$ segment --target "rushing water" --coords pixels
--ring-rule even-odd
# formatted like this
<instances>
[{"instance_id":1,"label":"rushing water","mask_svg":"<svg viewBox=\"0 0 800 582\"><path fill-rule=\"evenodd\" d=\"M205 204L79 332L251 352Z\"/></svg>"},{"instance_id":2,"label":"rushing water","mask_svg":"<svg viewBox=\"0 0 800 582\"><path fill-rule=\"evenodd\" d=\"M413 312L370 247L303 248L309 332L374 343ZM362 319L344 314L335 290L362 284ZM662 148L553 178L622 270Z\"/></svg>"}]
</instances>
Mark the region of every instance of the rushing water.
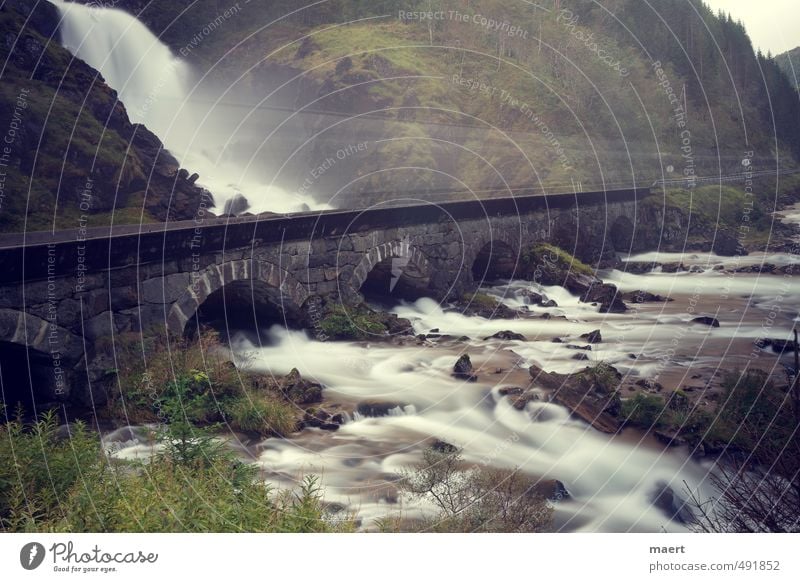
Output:
<instances>
[{"instance_id":1,"label":"rushing water","mask_svg":"<svg viewBox=\"0 0 800 582\"><path fill-rule=\"evenodd\" d=\"M261 178L252 150L231 155L238 132L244 131L230 115L229 111L199 92L193 71L187 63L173 54L143 23L123 10L102 6L92 6L52 0L61 12L61 43L73 54L101 72L107 84L116 90L132 121L144 124L160 138L183 167L200 173L200 183L213 193L218 212L223 210L225 202L241 192L250 204L249 212L292 212L307 209L327 209L330 205L318 203L311 197L288 192Z\"/></svg>"},{"instance_id":2,"label":"rushing water","mask_svg":"<svg viewBox=\"0 0 800 582\"><path fill-rule=\"evenodd\" d=\"M232 338L233 352L253 370L282 376L293 368L325 385L326 406L338 404L351 411L362 400L392 402L390 415L374 418L355 414L335 433L309 428L290 438L239 444L263 470L266 480L286 486L309 472L322 475L326 501L337 503L360 516L364 530L374 527L375 519L387 515L417 516L431 511L431 506L401 498L392 484L398 473L420 460L423 448L435 437L463 447L466 460L495 467L518 468L536 477L561 480L571 497L555 504L556 525L562 531L679 531L684 528L653 505L653 499L665 485L680 493L685 485L707 492L708 464L700 464L680 448L667 449L632 431L610 437L571 417L566 409L546 401L532 402L521 412L499 394L500 388L529 382L526 370L532 364L563 374L584 368L567 344L590 330L601 329L604 342L594 345L589 358L612 364L629 379L670 379L675 386L701 377L708 382L725 369L756 363L770 370L777 370L777 357L753 351L754 338L787 335L798 315L800 285L790 278L770 275L724 273L713 269L720 265L730 268L764 262L781 265L798 263L797 258L785 255L724 258L701 253L681 255L642 255L628 260L678 262L696 266L698 272L633 275L613 270L601 275L622 290L641 290L672 296L673 302L638 305L628 314L605 316L559 287L538 288L517 280L485 289L509 306L529 313L515 320L489 320L450 312L429 298L395 308L396 314L411 319L418 334L437 328L443 334L470 337L468 341L397 345L317 342L302 333L273 327L268 345L254 345L246 333ZM146 123L189 168L198 168L220 204L239 190L245 191L255 210L295 210L314 201L299 198L248 177L247 169L208 145L221 142L210 123L209 108L193 101L193 72L136 19L121 10L55 2L63 17L61 32L64 46L100 71L125 104L132 121ZM105 436L123 458L152 454L143 429L124 429ZM466 351L480 372L476 383L457 381L450 374L455 359ZM559 304L551 309L526 305L521 290L541 291ZM505 328L525 335L525 341L501 342L483 339ZM698 314L719 318L720 328L689 325Z\"/></svg>"}]
</instances>

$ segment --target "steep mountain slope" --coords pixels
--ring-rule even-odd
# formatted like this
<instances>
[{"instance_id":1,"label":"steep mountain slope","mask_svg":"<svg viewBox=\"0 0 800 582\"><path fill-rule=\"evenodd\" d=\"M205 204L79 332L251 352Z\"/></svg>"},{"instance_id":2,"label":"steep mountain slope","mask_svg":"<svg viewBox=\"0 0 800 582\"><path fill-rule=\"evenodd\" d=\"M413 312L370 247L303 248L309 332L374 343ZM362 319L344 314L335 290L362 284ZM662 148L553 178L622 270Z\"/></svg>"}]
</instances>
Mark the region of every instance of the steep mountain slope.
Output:
<instances>
[{"instance_id":1,"label":"steep mountain slope","mask_svg":"<svg viewBox=\"0 0 800 582\"><path fill-rule=\"evenodd\" d=\"M57 41L58 12L51 4L14 1L4 3L0 9L0 61L3 65L0 75L0 129L4 135L1 165L2 202L0 206L0 229L4 232L57 228L74 228L114 223L125 223L193 217L202 198L209 204L208 194L202 190L146 127L130 122L124 106L96 71L60 47Z\"/></svg>"},{"instance_id":2,"label":"steep mountain slope","mask_svg":"<svg viewBox=\"0 0 800 582\"><path fill-rule=\"evenodd\" d=\"M505 190L522 185L550 189L650 182L659 178L686 178L685 187L693 188L695 175L740 172L743 160L759 170L793 165L800 150L800 104L792 87L773 61L755 53L742 25L712 12L698 0L667 0L651 5L635 0L610 0L600 4L583 0L551 0L541 3L454 0L384 1L332 0L304 8L286 0L266 3L229 4L221 0L201 0L181 9L165 1L123 0L118 4L135 13L209 79L246 96L254 118L263 110L287 104L330 115L297 115L298 130L315 137L300 147L273 150L280 159L278 182L289 190L303 189L303 167L322 163L344 145L363 140L371 142L367 151L329 170L310 186L322 197L337 193L339 205L361 205L382 201L388 191L436 194L453 190ZM276 90L276 77L287 81Z\"/></svg>"},{"instance_id":3,"label":"steep mountain slope","mask_svg":"<svg viewBox=\"0 0 800 582\"><path fill-rule=\"evenodd\" d=\"M781 54L774 57L775 61L797 88L800 89L800 47L796 48Z\"/></svg>"}]
</instances>

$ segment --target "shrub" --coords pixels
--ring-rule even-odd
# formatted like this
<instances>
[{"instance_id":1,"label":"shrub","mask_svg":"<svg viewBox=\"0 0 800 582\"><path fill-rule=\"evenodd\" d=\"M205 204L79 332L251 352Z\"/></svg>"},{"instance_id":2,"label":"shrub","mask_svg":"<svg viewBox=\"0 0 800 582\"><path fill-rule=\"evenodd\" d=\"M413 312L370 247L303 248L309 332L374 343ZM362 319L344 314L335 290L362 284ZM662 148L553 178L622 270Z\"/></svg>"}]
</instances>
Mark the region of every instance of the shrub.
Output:
<instances>
[{"instance_id":1,"label":"shrub","mask_svg":"<svg viewBox=\"0 0 800 582\"><path fill-rule=\"evenodd\" d=\"M622 417L629 422L647 429L665 426L669 424L670 419L667 415L666 401L661 397L648 395L642 393L638 393L631 398L622 401Z\"/></svg>"},{"instance_id":2,"label":"shrub","mask_svg":"<svg viewBox=\"0 0 800 582\"><path fill-rule=\"evenodd\" d=\"M461 450L455 447L442 445L426 449L423 453L423 461L412 470L405 473L399 483L400 488L412 496L425 499L435 505L439 511L436 517L416 525L416 529L424 531L455 532L533 532L548 531L552 525L552 509L545 498L538 491L537 482L518 470L506 470L480 466L464 467ZM391 527L391 521L384 520L378 525L383 528Z\"/></svg>"}]
</instances>

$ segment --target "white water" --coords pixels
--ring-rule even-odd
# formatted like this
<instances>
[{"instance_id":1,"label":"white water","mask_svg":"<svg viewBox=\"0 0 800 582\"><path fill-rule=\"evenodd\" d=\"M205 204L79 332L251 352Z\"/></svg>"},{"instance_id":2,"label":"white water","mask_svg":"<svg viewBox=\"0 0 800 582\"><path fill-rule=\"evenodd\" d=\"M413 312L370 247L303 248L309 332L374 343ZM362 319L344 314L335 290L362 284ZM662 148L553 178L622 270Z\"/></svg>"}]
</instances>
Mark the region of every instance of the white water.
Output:
<instances>
[{"instance_id":1,"label":"white water","mask_svg":"<svg viewBox=\"0 0 800 582\"><path fill-rule=\"evenodd\" d=\"M413 516L426 509L424 505L392 504L387 483L403 468L419 460L421 451L434 437L463 447L466 461L507 468L517 467L537 477L562 480L573 498L556 504L557 526L566 530L609 531L680 531L683 527L670 521L650 503L660 484L666 483L681 492L684 479L694 487L701 487L707 470L680 452L665 452L633 440L604 435L570 416L562 407L542 401L529 404L527 411L517 411L497 391L507 383L482 373L478 383L461 382L449 376L457 353L425 347L365 346L343 343L327 344L309 340L303 332L290 332L276 327L271 330L273 345L258 349L240 335L234 344L238 353L255 356L254 369L278 375L297 367L305 377L313 377L327 386L327 398L340 401L383 400L405 404L405 412L384 417L355 419L331 435L312 428L292 440L267 439L257 461L277 483L288 484L304 473L322 474L327 500L341 503L358 512L367 528L375 518L389 514ZM489 359L496 349L486 344L484 351L468 349L476 366ZM443 321L436 317L425 320L425 325Z\"/></svg>"},{"instance_id":2,"label":"white water","mask_svg":"<svg viewBox=\"0 0 800 582\"><path fill-rule=\"evenodd\" d=\"M243 194L250 204L249 212L291 212L331 208L328 204L319 203L309 196L286 191L263 179L252 154L238 151L236 156L231 155L238 127L218 103L206 101L193 85L195 76L188 64L173 54L145 25L123 10L70 3L59 0L51 0L59 9L62 19L60 30L63 46L73 54L101 72L108 85L116 90L132 121L144 124L158 136L183 167L200 174L199 184L213 192L218 212L222 212L226 201L239 193Z\"/></svg>"}]
</instances>

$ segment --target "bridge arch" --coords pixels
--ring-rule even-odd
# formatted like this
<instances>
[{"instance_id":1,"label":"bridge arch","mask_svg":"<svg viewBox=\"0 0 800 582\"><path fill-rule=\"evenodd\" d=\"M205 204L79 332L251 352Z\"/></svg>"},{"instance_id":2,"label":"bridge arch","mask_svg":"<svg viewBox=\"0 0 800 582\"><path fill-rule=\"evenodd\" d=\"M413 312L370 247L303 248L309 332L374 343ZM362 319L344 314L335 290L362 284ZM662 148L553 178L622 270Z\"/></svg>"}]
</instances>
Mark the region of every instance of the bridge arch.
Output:
<instances>
[{"instance_id":1,"label":"bridge arch","mask_svg":"<svg viewBox=\"0 0 800 582\"><path fill-rule=\"evenodd\" d=\"M425 295L431 283L432 267L430 261L420 249L405 239L385 242L368 249L361 260L355 267L348 283L355 292L365 292L376 296L415 299Z\"/></svg>"},{"instance_id":2,"label":"bridge arch","mask_svg":"<svg viewBox=\"0 0 800 582\"><path fill-rule=\"evenodd\" d=\"M253 321L253 305L271 306L287 318L300 317L302 306L308 297L308 292L299 281L285 270L272 263L265 261L243 259L229 261L219 264L213 264L192 274L192 281L186 290L170 308L167 319L167 326L173 333L184 334L187 330L187 323L194 318L206 302L213 302L215 307L226 308L224 304L230 304L242 299L248 307L247 313L251 316L249 322Z\"/></svg>"},{"instance_id":3,"label":"bridge arch","mask_svg":"<svg viewBox=\"0 0 800 582\"><path fill-rule=\"evenodd\" d=\"M499 279L510 278L519 274L520 268L519 262L521 258L524 242L521 236L519 222L506 228L481 229L467 246L464 258L463 271L470 277L472 285Z\"/></svg>"},{"instance_id":4,"label":"bridge arch","mask_svg":"<svg viewBox=\"0 0 800 582\"><path fill-rule=\"evenodd\" d=\"M51 322L25 312L12 309L0 309L0 377L2 381L2 399L6 405L6 413L13 414L16 403L21 403L28 414L36 404L66 399L70 392L73 368L83 357L83 340L68 330Z\"/></svg>"}]
</instances>

